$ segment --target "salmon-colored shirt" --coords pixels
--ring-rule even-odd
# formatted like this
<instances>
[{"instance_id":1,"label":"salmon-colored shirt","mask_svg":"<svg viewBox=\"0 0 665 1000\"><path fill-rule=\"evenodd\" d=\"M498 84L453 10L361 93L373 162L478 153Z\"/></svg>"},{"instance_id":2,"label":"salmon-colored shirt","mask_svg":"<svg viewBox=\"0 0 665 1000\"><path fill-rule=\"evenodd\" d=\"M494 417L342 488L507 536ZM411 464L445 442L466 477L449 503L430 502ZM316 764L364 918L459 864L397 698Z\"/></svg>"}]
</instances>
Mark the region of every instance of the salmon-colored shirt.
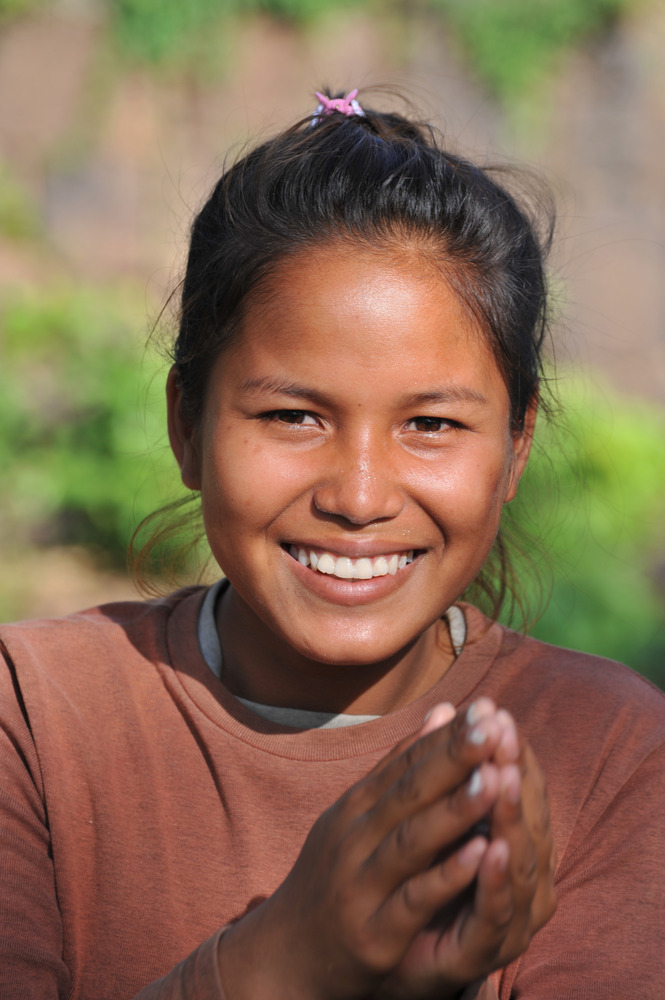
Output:
<instances>
[{"instance_id":1,"label":"salmon-colored shirt","mask_svg":"<svg viewBox=\"0 0 665 1000\"><path fill-rule=\"evenodd\" d=\"M315 818L400 740L420 726L427 711L442 699L463 707L482 693L512 711L547 775L558 858L558 911L520 959L492 977L481 993L485 997L661 1000L665 979L665 697L644 680L616 663L547 646L487 622L476 609L465 606L469 632L465 649L438 684L423 698L381 719L345 729L294 731L256 716L234 699L206 666L197 643L197 616L205 590L195 588L156 602L109 605L66 618L2 627L0 637L9 669L0 669L0 999L7 1000L223 1000L217 958L220 929L273 892L289 871Z\"/></svg>"}]
</instances>

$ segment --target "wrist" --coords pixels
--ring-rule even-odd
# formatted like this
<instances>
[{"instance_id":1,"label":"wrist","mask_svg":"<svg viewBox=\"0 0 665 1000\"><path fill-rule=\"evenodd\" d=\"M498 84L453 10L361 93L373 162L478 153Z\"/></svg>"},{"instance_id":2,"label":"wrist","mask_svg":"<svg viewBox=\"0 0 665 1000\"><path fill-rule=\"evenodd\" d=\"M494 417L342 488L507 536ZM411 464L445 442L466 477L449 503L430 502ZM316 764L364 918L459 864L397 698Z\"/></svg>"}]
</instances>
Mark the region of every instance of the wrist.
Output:
<instances>
[{"instance_id":1,"label":"wrist","mask_svg":"<svg viewBox=\"0 0 665 1000\"><path fill-rule=\"evenodd\" d=\"M219 973L225 1000L315 1000L327 1000L318 985L309 980L306 964L299 960L298 950L283 932L283 923L271 913L270 901L265 902L226 929L220 939L217 953Z\"/></svg>"}]
</instances>

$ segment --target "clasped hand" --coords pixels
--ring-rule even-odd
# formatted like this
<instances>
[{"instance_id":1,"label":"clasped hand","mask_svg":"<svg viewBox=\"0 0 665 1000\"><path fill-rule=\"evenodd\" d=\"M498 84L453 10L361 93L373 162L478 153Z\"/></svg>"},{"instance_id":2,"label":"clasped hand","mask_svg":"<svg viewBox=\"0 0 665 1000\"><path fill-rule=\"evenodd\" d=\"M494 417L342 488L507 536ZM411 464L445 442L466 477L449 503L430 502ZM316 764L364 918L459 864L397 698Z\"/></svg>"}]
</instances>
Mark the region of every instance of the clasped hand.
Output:
<instances>
[{"instance_id":1,"label":"clasped hand","mask_svg":"<svg viewBox=\"0 0 665 1000\"><path fill-rule=\"evenodd\" d=\"M554 851L543 775L529 746L520 738L510 715L482 697L462 716L449 705L437 705L418 734L398 746L316 821L289 876L271 898L225 933L222 939L221 973L230 1000L264 1000L341 1000L372 997L382 1000L444 1000L516 958L554 912Z\"/></svg>"}]
</instances>

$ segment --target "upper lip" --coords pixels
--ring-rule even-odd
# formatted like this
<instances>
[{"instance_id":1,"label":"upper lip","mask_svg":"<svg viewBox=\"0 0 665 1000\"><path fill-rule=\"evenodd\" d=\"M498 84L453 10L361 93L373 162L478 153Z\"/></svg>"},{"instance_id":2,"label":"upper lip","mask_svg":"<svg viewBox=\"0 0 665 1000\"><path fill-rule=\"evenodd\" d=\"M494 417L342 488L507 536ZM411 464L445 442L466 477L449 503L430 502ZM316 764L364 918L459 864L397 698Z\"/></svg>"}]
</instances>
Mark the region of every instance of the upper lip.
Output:
<instances>
[{"instance_id":1,"label":"upper lip","mask_svg":"<svg viewBox=\"0 0 665 1000\"><path fill-rule=\"evenodd\" d=\"M332 542L294 540L283 543L287 547L291 545L298 549L312 550L331 553L332 555L354 559L363 558L373 558L393 554L403 554L422 551L423 547L419 547L413 544L406 543L402 540L398 542L363 540L356 539L347 541L339 540Z\"/></svg>"}]
</instances>

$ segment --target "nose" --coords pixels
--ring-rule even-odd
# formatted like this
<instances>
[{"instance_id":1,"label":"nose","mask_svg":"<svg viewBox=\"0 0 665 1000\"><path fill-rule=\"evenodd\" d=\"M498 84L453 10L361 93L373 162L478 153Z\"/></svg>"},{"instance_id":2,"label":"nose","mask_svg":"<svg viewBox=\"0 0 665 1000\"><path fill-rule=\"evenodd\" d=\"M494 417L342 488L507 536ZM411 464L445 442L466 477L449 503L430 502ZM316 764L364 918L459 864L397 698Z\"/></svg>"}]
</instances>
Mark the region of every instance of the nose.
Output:
<instances>
[{"instance_id":1,"label":"nose","mask_svg":"<svg viewBox=\"0 0 665 1000\"><path fill-rule=\"evenodd\" d=\"M351 524L359 526L394 518L402 511L405 501L405 496L398 482L398 476L390 460L389 449L369 441L363 441L338 447L333 454L327 455L327 465L314 491L314 505L319 512L338 517Z\"/></svg>"}]
</instances>

